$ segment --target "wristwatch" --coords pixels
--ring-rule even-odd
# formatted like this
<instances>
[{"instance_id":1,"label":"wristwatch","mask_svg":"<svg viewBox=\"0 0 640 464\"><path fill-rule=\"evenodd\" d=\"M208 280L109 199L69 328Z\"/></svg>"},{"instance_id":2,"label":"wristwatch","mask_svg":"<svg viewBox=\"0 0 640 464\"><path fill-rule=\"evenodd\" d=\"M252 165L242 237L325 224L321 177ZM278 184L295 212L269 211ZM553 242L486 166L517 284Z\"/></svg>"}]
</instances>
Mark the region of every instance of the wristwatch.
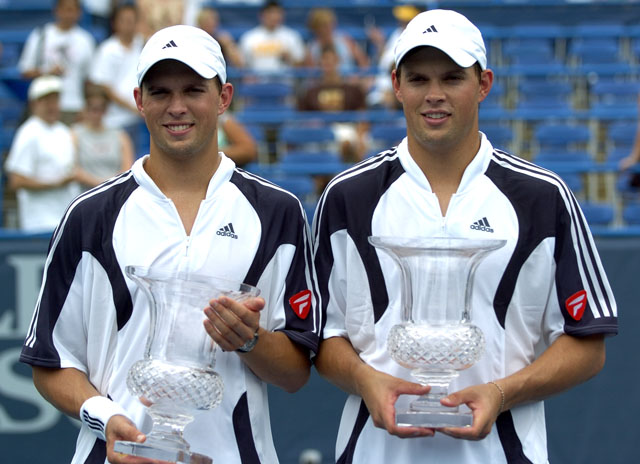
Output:
<instances>
[{"instance_id":1,"label":"wristwatch","mask_svg":"<svg viewBox=\"0 0 640 464\"><path fill-rule=\"evenodd\" d=\"M256 330L252 339L248 341L243 345L236 350L236 351L244 353L247 353L253 350L258 341L259 336L258 335L258 330Z\"/></svg>"}]
</instances>

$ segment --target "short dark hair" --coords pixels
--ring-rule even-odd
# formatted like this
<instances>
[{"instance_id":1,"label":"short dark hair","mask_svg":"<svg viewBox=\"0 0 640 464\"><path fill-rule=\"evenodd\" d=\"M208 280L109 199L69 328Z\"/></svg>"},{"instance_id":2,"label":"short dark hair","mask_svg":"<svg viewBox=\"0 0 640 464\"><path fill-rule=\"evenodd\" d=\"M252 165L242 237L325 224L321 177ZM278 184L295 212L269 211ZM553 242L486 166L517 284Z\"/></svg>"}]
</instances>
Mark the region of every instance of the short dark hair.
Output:
<instances>
[{"instance_id":1,"label":"short dark hair","mask_svg":"<svg viewBox=\"0 0 640 464\"><path fill-rule=\"evenodd\" d=\"M269 9L274 8L282 9L283 8L280 2L278 1L273 0L265 2L261 9L262 12Z\"/></svg>"},{"instance_id":2,"label":"short dark hair","mask_svg":"<svg viewBox=\"0 0 640 464\"><path fill-rule=\"evenodd\" d=\"M134 11L137 16L138 14L138 9L134 2L128 1L118 2L114 7L111 12L110 19L111 24L119 14L123 10L130 9Z\"/></svg>"},{"instance_id":3,"label":"short dark hair","mask_svg":"<svg viewBox=\"0 0 640 464\"><path fill-rule=\"evenodd\" d=\"M64 0L55 0L54 5L54 9L58 8L60 5ZM83 9L82 8L81 0L74 0L74 2L79 9Z\"/></svg>"}]
</instances>

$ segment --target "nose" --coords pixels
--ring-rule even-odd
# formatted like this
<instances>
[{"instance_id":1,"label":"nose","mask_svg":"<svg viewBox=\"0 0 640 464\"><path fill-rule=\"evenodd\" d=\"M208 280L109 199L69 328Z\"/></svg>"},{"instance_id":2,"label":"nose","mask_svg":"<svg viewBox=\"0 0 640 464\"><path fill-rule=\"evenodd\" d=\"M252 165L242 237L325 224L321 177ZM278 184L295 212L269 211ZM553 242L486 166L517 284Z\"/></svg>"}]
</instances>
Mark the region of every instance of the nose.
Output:
<instances>
[{"instance_id":1,"label":"nose","mask_svg":"<svg viewBox=\"0 0 640 464\"><path fill-rule=\"evenodd\" d=\"M427 87L427 91L425 97L426 101L431 104L439 103L445 100L445 94L442 86L439 82L432 80Z\"/></svg>"},{"instance_id":2,"label":"nose","mask_svg":"<svg viewBox=\"0 0 640 464\"><path fill-rule=\"evenodd\" d=\"M172 116L179 116L184 114L188 111L184 99L181 94L175 93L171 96L167 110Z\"/></svg>"}]
</instances>

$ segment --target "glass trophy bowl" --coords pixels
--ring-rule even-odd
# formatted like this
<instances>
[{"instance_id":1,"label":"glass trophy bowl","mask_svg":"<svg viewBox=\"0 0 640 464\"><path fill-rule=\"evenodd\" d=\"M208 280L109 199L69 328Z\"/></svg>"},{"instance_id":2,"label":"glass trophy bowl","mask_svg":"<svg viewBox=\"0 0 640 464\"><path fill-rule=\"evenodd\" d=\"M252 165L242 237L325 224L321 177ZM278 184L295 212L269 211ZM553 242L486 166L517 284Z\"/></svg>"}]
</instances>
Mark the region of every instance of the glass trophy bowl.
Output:
<instances>
[{"instance_id":1,"label":"glass trophy bowl","mask_svg":"<svg viewBox=\"0 0 640 464\"><path fill-rule=\"evenodd\" d=\"M402 366L411 370L411 374L418 383L431 386L430 392L419 397L405 406L402 396L396 405L396 424L403 426L446 427L462 427L472 425L473 418L471 412L441 405L440 400L448 395L449 384L461 371L474 365L482 356L484 349L484 337L482 331L471 323L471 297L475 270L483 258L493 251L504 246L506 240L479 240L459 238L413 238L372 236L368 238L371 244L387 253L398 266L401 278L402 322L393 326L389 332L387 340L387 349L392 359Z\"/></svg>"},{"instance_id":2,"label":"glass trophy bowl","mask_svg":"<svg viewBox=\"0 0 640 464\"><path fill-rule=\"evenodd\" d=\"M150 318L149 331L144 358L134 363L128 372L127 386L132 395L142 399L153 422L152 428L144 443L117 441L114 448L115 452L152 459L189 464L211 464L212 458L191 451L189 443L183 437L184 428L200 412L214 408L222 401L223 383L219 374L214 371L216 345L204 329L204 311L211 299L226 296L240 302L259 295L259 290L252 286L214 277L127 265L125 272L140 288L149 300Z\"/></svg>"}]
</instances>

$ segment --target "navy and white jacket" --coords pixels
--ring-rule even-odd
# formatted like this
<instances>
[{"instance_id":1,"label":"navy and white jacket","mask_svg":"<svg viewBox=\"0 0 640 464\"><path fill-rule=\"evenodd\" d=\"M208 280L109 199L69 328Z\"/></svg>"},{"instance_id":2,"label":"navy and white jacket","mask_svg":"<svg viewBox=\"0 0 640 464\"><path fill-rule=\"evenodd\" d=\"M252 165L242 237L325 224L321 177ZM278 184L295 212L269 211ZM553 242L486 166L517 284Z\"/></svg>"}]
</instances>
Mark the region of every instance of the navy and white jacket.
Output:
<instances>
[{"instance_id":1,"label":"navy and white jacket","mask_svg":"<svg viewBox=\"0 0 640 464\"><path fill-rule=\"evenodd\" d=\"M129 367L143 356L149 328L149 317L145 294L123 272L127 265L149 266L240 281L257 286L266 301L259 323L267 330L284 332L295 342L315 352L319 338L320 324L312 291L310 234L302 206L295 196L260 178L236 168L230 159L220 153L221 163L211 180L190 235L186 233L174 204L156 186L142 167L146 158L138 160L130 170L77 198L70 206L51 240L42 286L30 330L23 346L21 361L37 366L80 369L101 393L123 406L141 430L148 432L150 423L140 402L127 391L126 378ZM216 463L276 463L277 459L270 430L266 385L249 370L236 354L217 351L215 368L224 382L224 398L217 408L200 414L187 426L185 436L195 451L211 456ZM83 424L72 463L104 463L106 454L104 444ZM305 296L309 305L295 303Z\"/></svg>"},{"instance_id":2,"label":"navy and white jacket","mask_svg":"<svg viewBox=\"0 0 640 464\"><path fill-rule=\"evenodd\" d=\"M505 377L532 363L559 335L617 334L617 308L591 235L575 197L556 174L496 149L482 136L481 148L466 170L444 216L427 179L408 152L406 139L397 147L366 160L336 177L327 187L319 203L314 220L314 261L319 289L319 304L325 316L323 338L345 336L368 365L395 376L411 380L410 371L396 364L385 351L389 328L401 322L399 274L391 258L368 243L368 236L493 238L506 240L506 245L483 260L475 273L471 321L483 331L486 341L485 353L477 364L466 370L451 384L451 391ZM514 408L501 414L490 435L482 441L457 440L440 434L428 439L399 439L374 426L362 399L353 395L348 398L342 417L336 448L336 461L342 463L428 462L433 463L547 463L547 456L543 402L537 402Z\"/></svg>"}]
</instances>

